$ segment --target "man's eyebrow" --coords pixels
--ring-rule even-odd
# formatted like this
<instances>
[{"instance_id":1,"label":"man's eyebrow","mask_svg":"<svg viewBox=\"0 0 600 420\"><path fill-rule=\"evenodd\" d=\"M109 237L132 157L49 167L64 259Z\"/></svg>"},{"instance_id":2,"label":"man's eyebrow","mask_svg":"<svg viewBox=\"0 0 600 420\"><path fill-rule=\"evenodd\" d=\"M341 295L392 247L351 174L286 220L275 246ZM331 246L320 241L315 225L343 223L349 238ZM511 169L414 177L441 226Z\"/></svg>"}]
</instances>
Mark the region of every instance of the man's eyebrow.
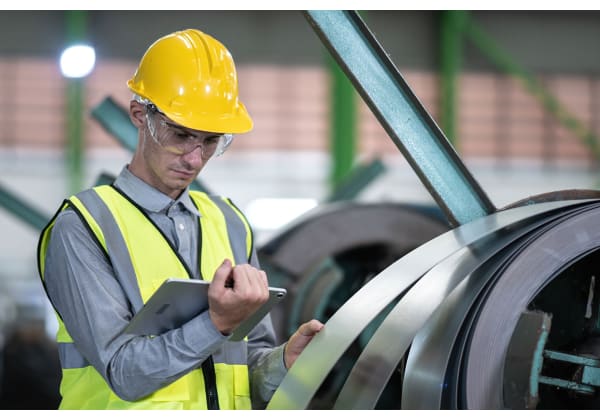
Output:
<instances>
[{"instance_id":1,"label":"man's eyebrow","mask_svg":"<svg viewBox=\"0 0 600 420\"><path fill-rule=\"evenodd\" d=\"M164 121L166 125L167 125L172 128L180 130L190 134L194 134L192 132L185 127L173 123L167 122L169 121Z\"/></svg>"},{"instance_id":2,"label":"man's eyebrow","mask_svg":"<svg viewBox=\"0 0 600 420\"><path fill-rule=\"evenodd\" d=\"M185 127L165 121L165 124L172 128L180 131L189 136L194 137L198 137L201 135L193 132Z\"/></svg>"},{"instance_id":3,"label":"man's eyebrow","mask_svg":"<svg viewBox=\"0 0 600 420\"><path fill-rule=\"evenodd\" d=\"M164 121L166 125L167 125L172 128L177 129L187 134L196 137L200 135L196 133L194 133L185 127L166 121ZM211 134L206 136L205 138L217 138L221 136L222 134L215 133L211 133Z\"/></svg>"}]
</instances>

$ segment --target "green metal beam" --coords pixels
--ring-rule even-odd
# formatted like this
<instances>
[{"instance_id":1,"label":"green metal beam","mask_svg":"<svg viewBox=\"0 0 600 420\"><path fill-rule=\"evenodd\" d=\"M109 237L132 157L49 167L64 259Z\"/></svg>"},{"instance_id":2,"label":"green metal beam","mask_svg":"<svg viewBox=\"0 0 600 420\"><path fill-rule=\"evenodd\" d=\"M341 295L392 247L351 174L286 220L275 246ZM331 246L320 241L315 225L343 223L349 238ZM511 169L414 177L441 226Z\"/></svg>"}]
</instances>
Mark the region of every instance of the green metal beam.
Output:
<instances>
[{"instance_id":1,"label":"green metal beam","mask_svg":"<svg viewBox=\"0 0 600 420\"><path fill-rule=\"evenodd\" d=\"M442 210L453 227L496 212L496 208L457 155L454 149L411 90L381 46L356 12L315 10L305 12L305 16L317 34L349 78L365 102L370 108Z\"/></svg>"},{"instance_id":2,"label":"green metal beam","mask_svg":"<svg viewBox=\"0 0 600 420\"><path fill-rule=\"evenodd\" d=\"M118 104L109 96L91 110L91 116L111 135L123 146L129 151L134 152L137 146L137 140L138 134L137 129L130 120L128 112Z\"/></svg>"},{"instance_id":3,"label":"green metal beam","mask_svg":"<svg viewBox=\"0 0 600 420\"><path fill-rule=\"evenodd\" d=\"M330 176L331 193L325 201L329 202L353 199L377 177L385 170L382 161L377 159L366 165L360 164L355 164L356 156L358 116L357 99L354 87L342 70L329 54L326 59L329 69L331 84L331 89L330 93L331 101L330 113L331 117L331 146L332 168ZM361 12L361 18L365 18L365 12Z\"/></svg>"},{"instance_id":4,"label":"green metal beam","mask_svg":"<svg viewBox=\"0 0 600 420\"><path fill-rule=\"evenodd\" d=\"M12 214L37 230L40 231L46 226L51 217L45 214L41 211L35 208L30 204L26 202L15 194L4 187L0 184L0 206L7 210Z\"/></svg>"},{"instance_id":5,"label":"green metal beam","mask_svg":"<svg viewBox=\"0 0 600 420\"><path fill-rule=\"evenodd\" d=\"M68 78L66 86L66 115L67 151L66 155L69 172L69 182L68 191L75 193L80 191L83 187L83 156L84 132L83 127L84 87L83 80L78 78ZM66 11L66 35L68 44L72 44L83 40L86 32L87 17L85 11Z\"/></svg>"},{"instance_id":6,"label":"green metal beam","mask_svg":"<svg viewBox=\"0 0 600 420\"><path fill-rule=\"evenodd\" d=\"M110 185L116 180L115 176L106 172L102 172L97 178L95 182L94 186L106 185Z\"/></svg>"},{"instance_id":7,"label":"green metal beam","mask_svg":"<svg viewBox=\"0 0 600 420\"><path fill-rule=\"evenodd\" d=\"M330 195L325 201L330 202L355 199L362 190L385 171L385 167L380 159L376 159L367 165L361 164L356 166L344 177L338 182Z\"/></svg>"},{"instance_id":8,"label":"green metal beam","mask_svg":"<svg viewBox=\"0 0 600 420\"><path fill-rule=\"evenodd\" d=\"M66 89L67 139L67 151L66 155L69 178L69 186L68 190L73 194L81 190L83 186L83 124L82 118L83 96L84 87L81 79L68 79Z\"/></svg>"},{"instance_id":9,"label":"green metal beam","mask_svg":"<svg viewBox=\"0 0 600 420\"><path fill-rule=\"evenodd\" d=\"M585 144L596 159L600 160L600 146L598 138L561 104L559 100L540 82L529 72L522 67L489 36L481 26L477 24L473 18L467 15L465 26L465 34L472 43L493 63L501 70L517 78L524 86L541 104L546 111L550 113L566 128L570 131Z\"/></svg>"},{"instance_id":10,"label":"green metal beam","mask_svg":"<svg viewBox=\"0 0 600 420\"><path fill-rule=\"evenodd\" d=\"M457 79L460 72L462 61L464 33L464 27L469 15L464 11L442 11L440 14L440 48L439 52L440 56L440 122L441 127L449 141L455 145L457 140L456 125L457 118L456 115L457 104L456 97L456 91Z\"/></svg>"},{"instance_id":11,"label":"green metal beam","mask_svg":"<svg viewBox=\"0 0 600 420\"><path fill-rule=\"evenodd\" d=\"M354 88L343 72L339 67L335 61L328 57L327 62L330 70L331 82L331 137L332 161L331 184L334 189L350 172L354 164L356 145L356 101Z\"/></svg>"}]
</instances>

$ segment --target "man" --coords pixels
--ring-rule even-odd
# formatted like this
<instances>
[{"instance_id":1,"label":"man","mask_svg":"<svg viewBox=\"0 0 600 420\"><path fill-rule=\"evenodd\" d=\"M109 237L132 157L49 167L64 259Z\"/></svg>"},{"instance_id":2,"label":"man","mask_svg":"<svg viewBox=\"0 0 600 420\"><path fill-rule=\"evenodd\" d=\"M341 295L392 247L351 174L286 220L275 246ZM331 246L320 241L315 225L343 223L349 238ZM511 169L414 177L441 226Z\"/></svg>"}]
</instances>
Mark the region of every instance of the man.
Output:
<instances>
[{"instance_id":1,"label":"man","mask_svg":"<svg viewBox=\"0 0 600 420\"><path fill-rule=\"evenodd\" d=\"M250 228L243 214L227 199L190 191L188 187L212 156L221 154L232 142L232 135L251 131L253 123L239 97L234 62L227 48L209 35L192 29L169 34L150 45L128 85L134 94L129 111L131 120L138 129L138 146L131 160L111 186L94 187L66 200L39 238L39 270L45 288L59 318L58 344L63 376L61 384L62 409L133 409L241 409L264 407L289 367L323 325L316 319L302 325L286 344L277 347L270 317L266 317L249 335L246 342L227 341L228 335L268 298L267 275L259 269ZM180 327L157 336L137 336L123 332L129 321L167 277L210 279L209 309Z\"/></svg>"}]
</instances>

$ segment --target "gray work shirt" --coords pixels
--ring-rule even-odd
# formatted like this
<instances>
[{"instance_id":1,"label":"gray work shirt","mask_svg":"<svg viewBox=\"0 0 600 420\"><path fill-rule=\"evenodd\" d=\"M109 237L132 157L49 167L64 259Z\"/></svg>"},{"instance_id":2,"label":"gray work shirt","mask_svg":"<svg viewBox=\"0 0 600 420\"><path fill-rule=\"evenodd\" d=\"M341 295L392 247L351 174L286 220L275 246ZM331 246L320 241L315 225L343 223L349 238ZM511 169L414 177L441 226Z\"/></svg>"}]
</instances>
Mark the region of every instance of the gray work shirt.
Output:
<instances>
[{"instance_id":1,"label":"gray work shirt","mask_svg":"<svg viewBox=\"0 0 600 420\"><path fill-rule=\"evenodd\" d=\"M115 276L111 265L102 250L74 211L66 209L57 216L47 249L44 276L48 296L59 313L78 350L99 372L118 396L131 401L141 398L165 386L199 366L228 339L214 327L206 311L182 326L150 340L121 333L132 317L129 301ZM115 186L136 202L149 216L176 247L195 277L199 278L197 256L198 210L192 202L186 189L177 200L173 200L136 177L125 167L115 181ZM264 407L287 371L282 360L284 344L276 347L273 329L269 319L263 334L248 343L253 408ZM254 251L251 264L259 266Z\"/></svg>"}]
</instances>

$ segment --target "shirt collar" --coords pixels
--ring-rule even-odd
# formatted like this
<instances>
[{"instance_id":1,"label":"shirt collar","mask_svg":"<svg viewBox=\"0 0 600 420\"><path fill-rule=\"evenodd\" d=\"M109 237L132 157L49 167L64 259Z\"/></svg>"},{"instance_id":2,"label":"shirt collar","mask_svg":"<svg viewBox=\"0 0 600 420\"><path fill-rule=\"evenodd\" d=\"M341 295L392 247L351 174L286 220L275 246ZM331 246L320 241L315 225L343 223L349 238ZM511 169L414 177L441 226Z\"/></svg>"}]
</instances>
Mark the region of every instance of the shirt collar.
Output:
<instances>
[{"instance_id":1,"label":"shirt collar","mask_svg":"<svg viewBox=\"0 0 600 420\"><path fill-rule=\"evenodd\" d=\"M152 212L160 212L177 203L181 203L186 210L195 215L200 216L198 210L192 201L189 194L189 188L188 186L176 200L171 199L171 198L145 182L136 176L128 170L127 166L125 166L113 184L122 191L145 210Z\"/></svg>"}]
</instances>

